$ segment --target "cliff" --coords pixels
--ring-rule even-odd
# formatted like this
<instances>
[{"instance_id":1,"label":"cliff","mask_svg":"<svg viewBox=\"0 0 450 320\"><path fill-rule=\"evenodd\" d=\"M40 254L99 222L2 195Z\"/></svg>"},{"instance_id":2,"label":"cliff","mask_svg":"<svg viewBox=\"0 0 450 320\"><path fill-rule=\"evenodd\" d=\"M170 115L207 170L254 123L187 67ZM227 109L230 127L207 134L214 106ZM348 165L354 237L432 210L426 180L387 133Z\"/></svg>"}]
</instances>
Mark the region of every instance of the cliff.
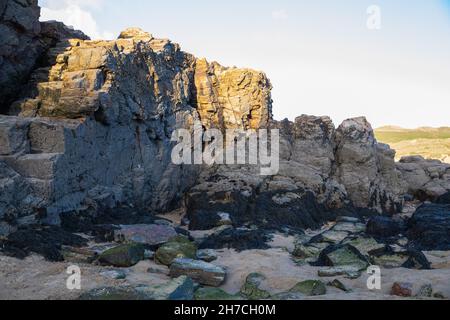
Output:
<instances>
[{"instance_id":1,"label":"cliff","mask_svg":"<svg viewBox=\"0 0 450 320\"><path fill-rule=\"evenodd\" d=\"M415 178L422 167L394 163L395 152L386 145L376 143L371 125L363 118L351 119L336 128L328 117L300 116L294 123L287 121L277 122L272 119L271 83L264 73L248 69L227 68L183 52L178 45L135 28L125 30L115 41L91 41L81 33L54 22L38 23L39 9L35 1L20 1L8 0L0 2L1 26L5 31L7 44L0 53L0 102L2 113L0 121L0 233L7 234L17 225L38 222L60 224L60 214L92 208L96 211L123 206L149 212L164 212L186 205L192 222L214 216L223 204L233 218L243 222L254 219L254 211L263 212L262 219L273 214L277 224L300 214L299 227L315 227L339 213L328 211L351 207L372 209L392 213L400 210L406 193L436 196L449 189L450 168L440 166L437 174L419 181ZM278 176L264 177L252 173L255 168L233 167L206 168L191 166L176 166L171 163L172 132L178 128L192 129L195 120L200 120L205 128L237 129L279 128L281 132L281 167Z\"/></svg>"}]
</instances>

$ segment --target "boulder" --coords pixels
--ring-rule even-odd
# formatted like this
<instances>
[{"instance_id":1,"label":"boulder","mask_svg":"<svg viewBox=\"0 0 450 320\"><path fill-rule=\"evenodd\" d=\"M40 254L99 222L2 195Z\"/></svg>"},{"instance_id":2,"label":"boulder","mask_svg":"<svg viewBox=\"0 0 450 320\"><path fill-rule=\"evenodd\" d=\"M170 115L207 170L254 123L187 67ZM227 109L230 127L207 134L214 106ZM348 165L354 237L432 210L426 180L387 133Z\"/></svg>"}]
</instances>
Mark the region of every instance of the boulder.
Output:
<instances>
[{"instance_id":1,"label":"boulder","mask_svg":"<svg viewBox=\"0 0 450 320\"><path fill-rule=\"evenodd\" d=\"M290 291L292 293L298 293L302 294L306 296L316 296L325 295L327 291L326 287L324 283L318 280L308 280L297 283Z\"/></svg>"},{"instance_id":2,"label":"boulder","mask_svg":"<svg viewBox=\"0 0 450 320\"><path fill-rule=\"evenodd\" d=\"M404 157L395 165L400 172L403 179L405 180L409 194L413 195L417 200L424 201L429 200L433 201L450 191L450 164L443 163L437 160L427 160L420 156L410 156L408 157Z\"/></svg>"},{"instance_id":3,"label":"boulder","mask_svg":"<svg viewBox=\"0 0 450 320\"><path fill-rule=\"evenodd\" d=\"M265 290L260 288L262 284L266 279L265 275L258 273L252 273L247 276L243 285L240 290L240 294L245 297L249 300L262 300L270 298L271 294Z\"/></svg>"},{"instance_id":4,"label":"boulder","mask_svg":"<svg viewBox=\"0 0 450 320\"><path fill-rule=\"evenodd\" d=\"M88 240L80 236L65 231L58 227L52 226L46 226L31 225L27 226L23 226L8 236L4 240L0 238L0 251L7 255L21 259L23 259L31 253L41 254L47 261L64 261L64 247L74 247L79 248L87 246Z\"/></svg>"},{"instance_id":5,"label":"boulder","mask_svg":"<svg viewBox=\"0 0 450 320\"><path fill-rule=\"evenodd\" d=\"M343 267L353 267L360 271L366 269L370 265L366 257L359 252L356 248L350 245L347 244L343 245L331 245L321 252L319 256L318 261L314 264L318 266Z\"/></svg>"},{"instance_id":6,"label":"boulder","mask_svg":"<svg viewBox=\"0 0 450 320\"><path fill-rule=\"evenodd\" d=\"M183 275L189 276L192 279L200 284L214 287L218 287L225 281L226 271L221 267L202 261L195 260L191 259L181 258L176 258L172 263L170 267L170 277L177 277Z\"/></svg>"},{"instance_id":7,"label":"boulder","mask_svg":"<svg viewBox=\"0 0 450 320\"><path fill-rule=\"evenodd\" d=\"M212 262L216 260L217 260L218 256L216 251L211 249L202 249L197 251L197 259L200 260L207 262Z\"/></svg>"},{"instance_id":8,"label":"boulder","mask_svg":"<svg viewBox=\"0 0 450 320\"><path fill-rule=\"evenodd\" d=\"M446 251L450 250L450 205L446 204L425 204L418 208L409 221L407 235L411 245L418 250L423 250L427 251L438 250Z\"/></svg>"},{"instance_id":9,"label":"boulder","mask_svg":"<svg viewBox=\"0 0 450 320\"><path fill-rule=\"evenodd\" d=\"M398 235L404 231L404 227L401 222L396 221L389 217L380 216L376 216L369 219L367 226L366 233L369 235L380 238L384 238L393 237Z\"/></svg>"},{"instance_id":10,"label":"boulder","mask_svg":"<svg viewBox=\"0 0 450 320\"><path fill-rule=\"evenodd\" d=\"M232 228L224 228L226 229L221 229L216 233L214 233L202 241L199 246L199 249L236 249L237 251L241 251L255 249L267 249L270 247L265 243L269 241L269 237L265 233L255 229L239 228L236 229Z\"/></svg>"},{"instance_id":11,"label":"boulder","mask_svg":"<svg viewBox=\"0 0 450 320\"><path fill-rule=\"evenodd\" d=\"M117 267L124 267L124 268L133 266L144 259L144 255L145 249L142 245L138 244L124 244L126 245L121 245L108 250L99 255L98 260L101 264L110 265Z\"/></svg>"},{"instance_id":12,"label":"boulder","mask_svg":"<svg viewBox=\"0 0 450 320\"><path fill-rule=\"evenodd\" d=\"M154 224L152 225L121 225L119 229L114 232L116 241L123 242L131 242L143 244L149 246L157 246L165 243L176 236L177 236L177 233L173 227L161 225Z\"/></svg>"},{"instance_id":13,"label":"boulder","mask_svg":"<svg viewBox=\"0 0 450 320\"><path fill-rule=\"evenodd\" d=\"M336 131L335 139L336 149L335 157L336 159L336 180L344 186L350 199L356 207L369 207L374 208L381 212L395 213L399 211L402 205L401 194L405 191L401 181L400 173L395 167L395 151L391 150L389 146L377 143L372 127L364 117L360 117L344 121Z\"/></svg>"},{"instance_id":14,"label":"boulder","mask_svg":"<svg viewBox=\"0 0 450 320\"><path fill-rule=\"evenodd\" d=\"M175 259L181 257L195 259L197 251L197 246L193 243L183 236L177 236L168 242L163 245L156 251L155 256L155 262L168 266L170 266Z\"/></svg>"}]
</instances>

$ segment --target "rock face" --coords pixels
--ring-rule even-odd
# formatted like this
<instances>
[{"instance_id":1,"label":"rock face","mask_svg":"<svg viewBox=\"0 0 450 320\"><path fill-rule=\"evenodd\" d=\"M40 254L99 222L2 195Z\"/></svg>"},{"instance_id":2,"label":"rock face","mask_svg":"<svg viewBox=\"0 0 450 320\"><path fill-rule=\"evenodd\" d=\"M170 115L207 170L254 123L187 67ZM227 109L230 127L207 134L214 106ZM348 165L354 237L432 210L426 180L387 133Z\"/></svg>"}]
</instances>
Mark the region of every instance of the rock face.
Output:
<instances>
[{"instance_id":1,"label":"rock face","mask_svg":"<svg viewBox=\"0 0 450 320\"><path fill-rule=\"evenodd\" d=\"M99 212L123 206L137 208L146 212L165 212L186 205L192 229L209 229L224 223L222 217L227 216L226 223L238 226L247 223L255 223L263 227L319 228L322 223L342 215L358 215L362 208L371 208L379 212L394 213L401 209L404 194L408 192L417 196L436 197L450 190L448 166L416 158L403 159L397 166L394 161L394 151L376 141L371 127L365 118L348 119L336 129L330 118L303 115L293 122L272 120L271 84L264 73L248 69L227 68L183 52L178 45L135 28L127 29L115 41L89 41L85 35L56 22L39 23L39 8L36 1L5 0L0 4L2 39L0 54L0 137L0 235L7 235L25 220L59 225L61 215L88 210ZM174 165L170 159L173 147L172 134L178 128L193 131L198 120L205 128L230 129L280 128L280 170L277 176L262 177L259 168L239 165L212 167Z\"/></svg>"},{"instance_id":2,"label":"rock face","mask_svg":"<svg viewBox=\"0 0 450 320\"><path fill-rule=\"evenodd\" d=\"M435 201L440 196L446 193L450 190L450 164L443 163L437 160L426 160L420 156L413 156L409 157L404 157L396 165L406 183L409 193L421 200L430 200Z\"/></svg>"},{"instance_id":3,"label":"rock face","mask_svg":"<svg viewBox=\"0 0 450 320\"><path fill-rule=\"evenodd\" d=\"M247 69L225 68L217 63L209 63L204 59L198 59L196 64L195 73L196 101L198 111L202 120L203 125L208 128L215 128L224 129L228 128L253 129L267 127L268 123L272 116L271 102L271 85L266 76L262 73Z\"/></svg>"},{"instance_id":4,"label":"rock face","mask_svg":"<svg viewBox=\"0 0 450 320\"><path fill-rule=\"evenodd\" d=\"M186 189L194 183L199 168L172 165L171 154L174 144L171 140L172 133L176 128L191 129L195 120L209 123L208 113L213 105L219 109L214 112L223 114L211 126L223 128L256 128L269 120L271 111L270 84L264 74L251 70L229 69L201 60L181 51L179 46L167 40L156 39L151 35L138 29L124 30L117 41L87 41L75 39L56 40L43 56L44 64L32 72L25 94L6 109L10 116L0 116L0 137L1 194L0 219L9 213L12 220L39 212L44 221L53 224L59 224L59 214L89 206L114 207L121 202L156 211L164 211L178 205ZM205 101L209 97L206 86L211 85L211 106ZM37 6L30 6L29 10L37 10L36 22L39 14ZM47 34L56 29L46 25ZM231 112L236 118L231 120Z\"/></svg>"},{"instance_id":5,"label":"rock face","mask_svg":"<svg viewBox=\"0 0 450 320\"><path fill-rule=\"evenodd\" d=\"M54 42L64 38L72 38L89 39L83 33L68 28L61 23L51 22L39 22L40 10L37 0L2 0L0 4L0 34L2 35L0 48L0 113L5 111L8 103L20 92L21 86L25 84L34 68L42 62L42 55L51 47Z\"/></svg>"}]
</instances>

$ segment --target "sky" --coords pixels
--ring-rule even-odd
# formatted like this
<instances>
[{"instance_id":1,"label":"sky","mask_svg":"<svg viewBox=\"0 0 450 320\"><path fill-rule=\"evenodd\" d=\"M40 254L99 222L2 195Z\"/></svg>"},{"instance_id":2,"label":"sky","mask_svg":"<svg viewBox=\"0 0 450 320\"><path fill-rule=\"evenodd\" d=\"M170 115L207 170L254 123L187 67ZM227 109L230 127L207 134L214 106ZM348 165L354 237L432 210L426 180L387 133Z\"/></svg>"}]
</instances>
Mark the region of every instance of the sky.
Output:
<instances>
[{"instance_id":1,"label":"sky","mask_svg":"<svg viewBox=\"0 0 450 320\"><path fill-rule=\"evenodd\" d=\"M58 20L82 30L92 38L114 39L126 27L139 27L159 38L168 38L180 44L183 50L227 66L246 67L264 71L271 80L273 87L273 111L275 119L294 118L303 114L329 115L338 126L345 119L358 116L366 116L373 126L396 125L408 128L423 126L450 126L450 0L317 0L313 1L289 0L229 0L225 1L197 0L190 1L180 0L164 1L142 0L38 0L42 8L41 20Z\"/></svg>"}]
</instances>

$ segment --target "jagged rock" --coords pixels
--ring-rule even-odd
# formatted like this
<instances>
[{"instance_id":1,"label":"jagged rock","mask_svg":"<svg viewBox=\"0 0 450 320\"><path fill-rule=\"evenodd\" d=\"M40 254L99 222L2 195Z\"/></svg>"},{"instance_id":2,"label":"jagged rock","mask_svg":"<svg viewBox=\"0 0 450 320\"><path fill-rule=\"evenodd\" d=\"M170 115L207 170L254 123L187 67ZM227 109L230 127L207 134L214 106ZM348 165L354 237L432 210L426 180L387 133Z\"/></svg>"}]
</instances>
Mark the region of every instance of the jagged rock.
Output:
<instances>
[{"instance_id":1,"label":"jagged rock","mask_svg":"<svg viewBox=\"0 0 450 320\"><path fill-rule=\"evenodd\" d=\"M212 262L216 260L217 260L218 257L216 251L211 249L202 249L197 251L197 259L200 260L207 262Z\"/></svg>"},{"instance_id":2,"label":"jagged rock","mask_svg":"<svg viewBox=\"0 0 450 320\"><path fill-rule=\"evenodd\" d=\"M378 144L375 139L373 130L365 118L361 117L344 121L336 131L336 178L340 183L344 185L349 197L357 207L370 207L375 208L381 211L393 213L398 212L402 205L402 200L399 196L403 191L403 187L400 181L401 176L395 167L395 152L385 145Z\"/></svg>"},{"instance_id":3,"label":"jagged rock","mask_svg":"<svg viewBox=\"0 0 450 320\"><path fill-rule=\"evenodd\" d=\"M89 39L81 32L70 29L66 27L61 23L53 22L39 22L40 10L37 0L18 1L16 0L3 0L0 6L0 32L2 35L0 54L0 114L7 112L7 107L11 101L19 95L34 68L39 64L43 55L59 41L69 38Z\"/></svg>"},{"instance_id":4,"label":"jagged rock","mask_svg":"<svg viewBox=\"0 0 450 320\"><path fill-rule=\"evenodd\" d=\"M365 257L354 247L345 243L344 245L331 245L321 252L317 262L314 265L321 266L339 267L346 266L351 266L356 268L360 271L366 269L369 265L369 263Z\"/></svg>"},{"instance_id":5,"label":"jagged rock","mask_svg":"<svg viewBox=\"0 0 450 320\"><path fill-rule=\"evenodd\" d=\"M202 287L204 288L199 288L195 293L195 300L199 300L204 301L211 300L215 301L222 300L243 300L242 296L236 295L232 295L219 288Z\"/></svg>"},{"instance_id":6,"label":"jagged rock","mask_svg":"<svg viewBox=\"0 0 450 320\"><path fill-rule=\"evenodd\" d=\"M385 268L405 268L422 270L426 270L431 269L430 263L422 252L410 250L411 251L393 252L389 252L376 254L371 257L375 264L381 266Z\"/></svg>"},{"instance_id":7,"label":"jagged rock","mask_svg":"<svg viewBox=\"0 0 450 320\"><path fill-rule=\"evenodd\" d=\"M356 237L352 238L349 238L343 241L343 244L348 244L356 248L360 252L367 257L368 257L377 252L385 250L386 245L382 243L378 243L374 238L368 237Z\"/></svg>"},{"instance_id":8,"label":"jagged rock","mask_svg":"<svg viewBox=\"0 0 450 320\"><path fill-rule=\"evenodd\" d=\"M195 259L197 251L197 246L188 239L183 236L177 236L161 246L155 253L155 262L165 265L170 266L176 258L181 258L179 257Z\"/></svg>"},{"instance_id":9,"label":"jagged rock","mask_svg":"<svg viewBox=\"0 0 450 320\"><path fill-rule=\"evenodd\" d=\"M316 296L325 295L327 291L326 287L324 283L318 280L306 280L295 285L290 291L292 293L300 293L306 296Z\"/></svg>"},{"instance_id":10,"label":"jagged rock","mask_svg":"<svg viewBox=\"0 0 450 320\"><path fill-rule=\"evenodd\" d=\"M46 260L53 261L64 261L63 250L63 246L81 247L86 246L88 241L82 237L65 231L58 227L48 226L24 226L12 233L4 240L0 240L0 251L7 255L22 259L32 252L42 255Z\"/></svg>"},{"instance_id":11,"label":"jagged rock","mask_svg":"<svg viewBox=\"0 0 450 320\"><path fill-rule=\"evenodd\" d=\"M98 259L99 262L106 265L111 265L117 267L130 267L135 265L139 262L144 259L144 252L145 250L143 246L139 244L124 244L126 245L121 245L106 251L101 254Z\"/></svg>"},{"instance_id":12,"label":"jagged rock","mask_svg":"<svg viewBox=\"0 0 450 320\"><path fill-rule=\"evenodd\" d=\"M450 191L450 164L443 163L437 160L426 160L420 156L412 156L408 157L403 157L396 165L406 183L409 193L413 195L421 201L430 200L434 201L440 196Z\"/></svg>"},{"instance_id":13,"label":"jagged rock","mask_svg":"<svg viewBox=\"0 0 450 320\"><path fill-rule=\"evenodd\" d=\"M175 277L179 276L184 275L188 276L195 281L201 284L214 287L218 287L225 281L226 271L221 267L202 261L195 260L183 258L176 258L172 263L170 267L170 276Z\"/></svg>"},{"instance_id":14,"label":"jagged rock","mask_svg":"<svg viewBox=\"0 0 450 320\"><path fill-rule=\"evenodd\" d=\"M262 73L247 69L225 68L216 63L209 63L204 59L197 59L195 71L196 103L199 114L203 125L208 128L215 128L224 129L228 128L247 129L255 129L263 127L267 127L268 123L272 116L271 84L265 75Z\"/></svg>"},{"instance_id":15,"label":"jagged rock","mask_svg":"<svg viewBox=\"0 0 450 320\"><path fill-rule=\"evenodd\" d=\"M450 204L450 192L448 192L442 195L437 199L436 203L441 204Z\"/></svg>"},{"instance_id":16,"label":"jagged rock","mask_svg":"<svg viewBox=\"0 0 450 320\"><path fill-rule=\"evenodd\" d=\"M269 247L266 242L269 241L269 236L259 230L255 230L243 228L233 229L235 228L227 228L211 235L201 242L198 249L233 249L240 251L255 249L268 249Z\"/></svg>"},{"instance_id":17,"label":"jagged rock","mask_svg":"<svg viewBox=\"0 0 450 320\"><path fill-rule=\"evenodd\" d=\"M450 250L450 205L446 204L425 204L418 208L408 223L408 229L407 236L412 243L411 244L415 249L432 251L430 250Z\"/></svg>"},{"instance_id":18,"label":"jagged rock","mask_svg":"<svg viewBox=\"0 0 450 320\"><path fill-rule=\"evenodd\" d=\"M267 278L263 274L257 273L252 273L247 276L243 285L240 290L240 294L245 297L249 300L260 300L267 299L271 296L269 292L260 288L262 283Z\"/></svg>"},{"instance_id":19,"label":"jagged rock","mask_svg":"<svg viewBox=\"0 0 450 320\"><path fill-rule=\"evenodd\" d=\"M394 283L391 291L391 295L399 296L404 297L411 297L412 295L412 291L413 285L410 283L403 283L398 282Z\"/></svg>"},{"instance_id":20,"label":"jagged rock","mask_svg":"<svg viewBox=\"0 0 450 320\"><path fill-rule=\"evenodd\" d=\"M123 242L131 242L138 243L150 246L155 246L163 244L167 242L172 238L177 237L177 233L173 227L167 226L158 225L154 224L155 225L122 225L119 229L114 232L116 241Z\"/></svg>"},{"instance_id":21,"label":"jagged rock","mask_svg":"<svg viewBox=\"0 0 450 320\"><path fill-rule=\"evenodd\" d=\"M402 223L391 218L387 217L380 216L376 216L369 219L366 230L367 234L373 236L381 238L387 238L391 237L396 236L403 232L405 229Z\"/></svg>"}]
</instances>

